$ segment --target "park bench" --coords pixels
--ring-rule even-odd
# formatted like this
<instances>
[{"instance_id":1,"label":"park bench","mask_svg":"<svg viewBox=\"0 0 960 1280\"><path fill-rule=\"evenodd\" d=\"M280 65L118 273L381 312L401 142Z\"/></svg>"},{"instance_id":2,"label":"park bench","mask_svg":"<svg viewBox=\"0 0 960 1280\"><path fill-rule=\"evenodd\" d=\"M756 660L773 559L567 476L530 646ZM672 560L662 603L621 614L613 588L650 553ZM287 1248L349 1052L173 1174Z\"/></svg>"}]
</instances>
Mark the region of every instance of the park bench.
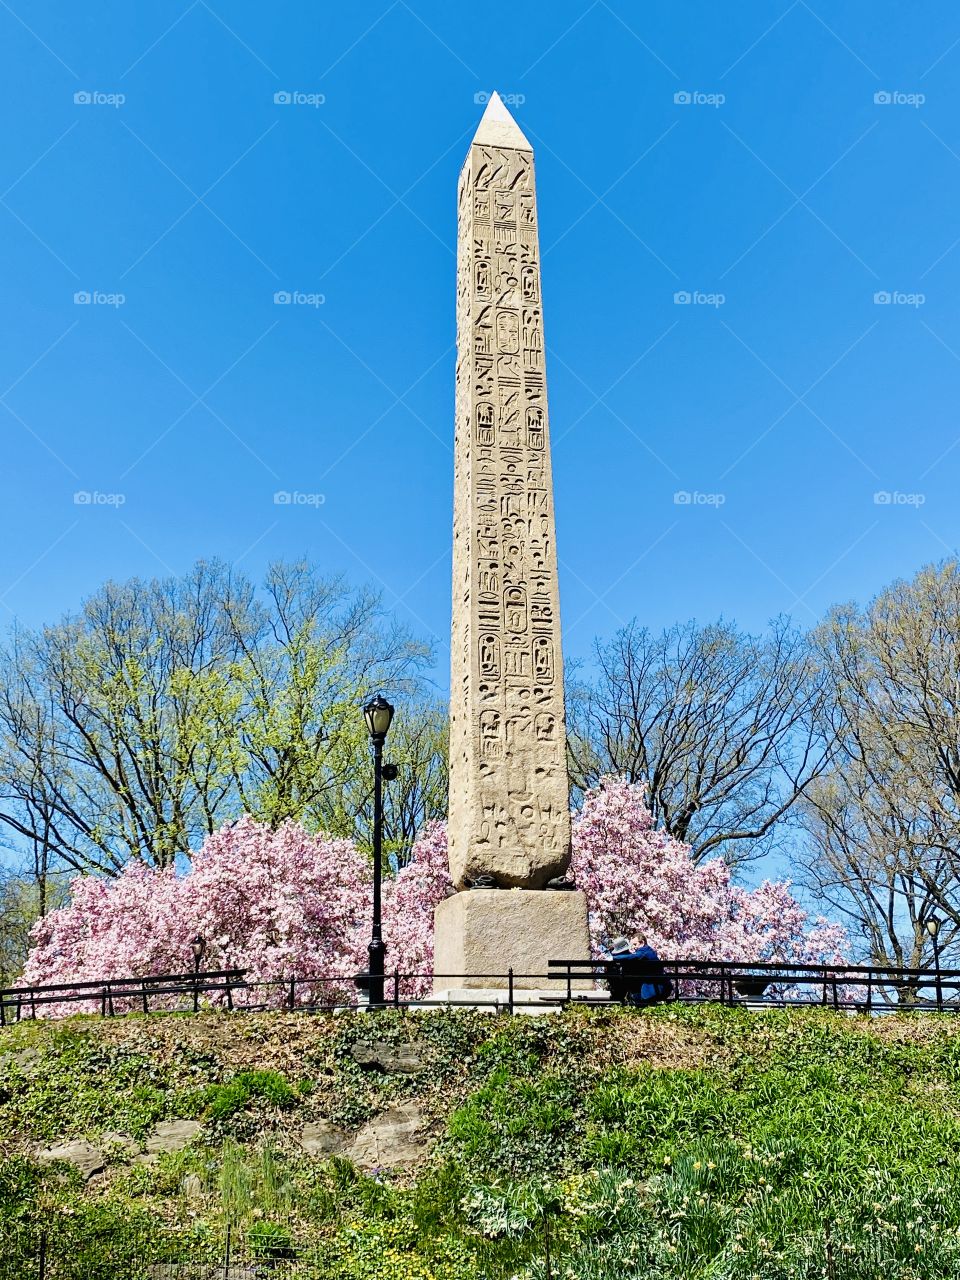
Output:
<instances>
[{"instance_id":1,"label":"park bench","mask_svg":"<svg viewBox=\"0 0 960 1280\"><path fill-rule=\"evenodd\" d=\"M577 1001L593 1004L623 1003L622 998L613 990L604 995L574 990L573 983L599 979L620 987L625 980L629 989L635 990L645 983L663 982L670 979L662 962L647 959L632 958L628 959L593 960L550 960L548 978L566 982L566 991L564 995L540 997L544 1003L565 1004Z\"/></svg>"}]
</instances>

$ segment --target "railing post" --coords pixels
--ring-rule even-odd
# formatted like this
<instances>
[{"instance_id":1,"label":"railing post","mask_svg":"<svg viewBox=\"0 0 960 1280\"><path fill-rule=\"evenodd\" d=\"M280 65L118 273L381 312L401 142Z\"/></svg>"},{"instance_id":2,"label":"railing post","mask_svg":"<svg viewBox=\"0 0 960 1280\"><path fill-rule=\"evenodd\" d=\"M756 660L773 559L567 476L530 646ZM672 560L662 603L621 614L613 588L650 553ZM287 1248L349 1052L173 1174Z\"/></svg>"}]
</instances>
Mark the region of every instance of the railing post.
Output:
<instances>
[{"instance_id":1,"label":"railing post","mask_svg":"<svg viewBox=\"0 0 960 1280\"><path fill-rule=\"evenodd\" d=\"M199 975L195 973L193 983L193 1012L198 1014L199 1008Z\"/></svg>"},{"instance_id":2,"label":"railing post","mask_svg":"<svg viewBox=\"0 0 960 1280\"><path fill-rule=\"evenodd\" d=\"M567 966L567 1000L568 1004L572 1002L572 967L569 963Z\"/></svg>"},{"instance_id":3,"label":"railing post","mask_svg":"<svg viewBox=\"0 0 960 1280\"><path fill-rule=\"evenodd\" d=\"M295 976L291 976L289 980L288 1005L289 1009L293 1011L295 1007Z\"/></svg>"},{"instance_id":4,"label":"railing post","mask_svg":"<svg viewBox=\"0 0 960 1280\"><path fill-rule=\"evenodd\" d=\"M395 968L393 975L393 1003L395 1007L399 1006L400 974L399 969Z\"/></svg>"},{"instance_id":5,"label":"railing post","mask_svg":"<svg viewBox=\"0 0 960 1280\"><path fill-rule=\"evenodd\" d=\"M511 966L508 970L508 1006L511 1017L514 1013L514 971Z\"/></svg>"},{"instance_id":6,"label":"railing post","mask_svg":"<svg viewBox=\"0 0 960 1280\"><path fill-rule=\"evenodd\" d=\"M101 1016L106 1017L107 1001L107 992L105 986L101 991ZM34 1017L36 1016L34 1011Z\"/></svg>"},{"instance_id":7,"label":"railing post","mask_svg":"<svg viewBox=\"0 0 960 1280\"><path fill-rule=\"evenodd\" d=\"M867 987L866 1010L869 1015L872 1009L872 1002L873 980L874 972L872 966L868 973Z\"/></svg>"},{"instance_id":8,"label":"railing post","mask_svg":"<svg viewBox=\"0 0 960 1280\"><path fill-rule=\"evenodd\" d=\"M226 993L228 1010L233 1011L233 1004L232 985L229 971L226 977Z\"/></svg>"}]
</instances>

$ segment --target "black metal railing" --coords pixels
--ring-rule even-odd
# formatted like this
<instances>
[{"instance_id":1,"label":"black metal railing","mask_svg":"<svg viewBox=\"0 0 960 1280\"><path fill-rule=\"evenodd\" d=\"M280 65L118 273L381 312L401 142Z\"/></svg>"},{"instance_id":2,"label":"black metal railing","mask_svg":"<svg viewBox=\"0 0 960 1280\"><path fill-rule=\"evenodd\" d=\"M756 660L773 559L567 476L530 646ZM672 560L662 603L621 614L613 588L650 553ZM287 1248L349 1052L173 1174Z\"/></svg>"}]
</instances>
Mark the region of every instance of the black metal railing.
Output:
<instances>
[{"instance_id":1,"label":"black metal railing","mask_svg":"<svg viewBox=\"0 0 960 1280\"><path fill-rule=\"evenodd\" d=\"M229 1008L233 1008L233 992L244 985L244 969L234 968L185 974L164 974L125 978L105 978L82 982L48 984L0 989L0 1026L27 1017L35 1018L51 1005L74 1004L87 1006L75 1012L98 1012L106 1017L137 1010L145 1013L169 1007L173 1000L186 996L194 1012L199 1011L200 995L215 992Z\"/></svg>"},{"instance_id":2,"label":"black metal railing","mask_svg":"<svg viewBox=\"0 0 960 1280\"><path fill-rule=\"evenodd\" d=\"M869 1014L901 1009L960 1013L960 969L914 969L853 965L826 965L669 959L660 961L550 960L547 973L505 972L469 975L394 971L386 975L383 1007L484 1007L513 1014L518 1006L615 1003L605 985L636 990L645 983L664 984L669 999L685 1003L710 1002L751 1007L814 1004ZM106 1016L163 1011L197 1012L202 1007L249 1011L275 1009L315 1011L337 1008L369 1009L368 973L293 975L266 981L250 979L247 969L231 969L0 988L0 1027L23 1019L83 1012Z\"/></svg>"},{"instance_id":3,"label":"black metal railing","mask_svg":"<svg viewBox=\"0 0 960 1280\"><path fill-rule=\"evenodd\" d=\"M960 1013L960 969L928 969L854 965L835 966L773 962L762 963L709 960L609 960L550 960L550 978L566 983L565 1003L585 998L573 989L574 982L616 979L617 984L637 991L645 984L670 986L670 999L688 1003L754 1004L761 1002L771 1005L815 1004L868 1013L908 1008Z\"/></svg>"}]
</instances>

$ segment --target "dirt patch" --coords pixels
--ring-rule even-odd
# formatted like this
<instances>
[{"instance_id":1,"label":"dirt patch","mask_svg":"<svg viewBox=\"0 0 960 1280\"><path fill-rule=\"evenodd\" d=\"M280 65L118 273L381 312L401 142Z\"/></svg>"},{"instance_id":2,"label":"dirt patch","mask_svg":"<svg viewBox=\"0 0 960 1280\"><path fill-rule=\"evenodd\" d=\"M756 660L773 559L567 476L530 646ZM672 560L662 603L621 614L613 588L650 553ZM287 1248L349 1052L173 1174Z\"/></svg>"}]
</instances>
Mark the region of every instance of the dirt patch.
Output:
<instances>
[{"instance_id":1,"label":"dirt patch","mask_svg":"<svg viewBox=\"0 0 960 1280\"><path fill-rule=\"evenodd\" d=\"M104 1021L90 1030L104 1043L147 1055L160 1063L175 1063L184 1053L208 1055L230 1073L245 1070L276 1070L293 1080L307 1072L306 1059L314 1063L325 1057L335 1032L330 1017L273 1012L268 1014L210 1013L185 1016L163 1015L133 1020L117 1019Z\"/></svg>"},{"instance_id":2,"label":"dirt patch","mask_svg":"<svg viewBox=\"0 0 960 1280\"><path fill-rule=\"evenodd\" d=\"M870 1017L860 1015L847 1017L843 1025L844 1032L867 1037L889 1044L931 1045L937 1042L960 1039L960 1021L941 1014L920 1013L894 1013Z\"/></svg>"},{"instance_id":3,"label":"dirt patch","mask_svg":"<svg viewBox=\"0 0 960 1280\"><path fill-rule=\"evenodd\" d=\"M611 1034L612 1028L597 1037L596 1050L598 1057L606 1051L609 1063L633 1066L644 1064L664 1069L698 1068L717 1064L730 1058L730 1051L722 1042L705 1030L680 1023L649 1019L636 1015L622 1018L615 1034Z\"/></svg>"}]
</instances>

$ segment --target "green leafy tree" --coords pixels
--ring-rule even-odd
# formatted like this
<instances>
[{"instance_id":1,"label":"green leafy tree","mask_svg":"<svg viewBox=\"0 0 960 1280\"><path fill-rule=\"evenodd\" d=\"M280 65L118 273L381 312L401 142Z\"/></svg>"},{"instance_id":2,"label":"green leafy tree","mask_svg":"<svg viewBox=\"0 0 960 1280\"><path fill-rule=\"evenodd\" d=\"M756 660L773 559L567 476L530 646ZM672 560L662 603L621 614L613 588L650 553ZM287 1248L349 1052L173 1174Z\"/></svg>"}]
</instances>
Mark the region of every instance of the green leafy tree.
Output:
<instances>
[{"instance_id":1,"label":"green leafy tree","mask_svg":"<svg viewBox=\"0 0 960 1280\"><path fill-rule=\"evenodd\" d=\"M397 778L384 785L384 850L398 868L408 865L415 839L431 820L446 818L448 790L448 715L446 706L439 703L409 699L399 702L386 746L386 759L397 767ZM372 848L373 800L372 767L368 742L363 742L363 759L354 773L348 803L355 816L352 820L356 839L362 849Z\"/></svg>"},{"instance_id":2,"label":"green leafy tree","mask_svg":"<svg viewBox=\"0 0 960 1280\"><path fill-rule=\"evenodd\" d=\"M325 578L306 562L273 565L259 592L250 580L220 562L202 562L182 578L106 584L85 602L79 614L37 631L15 631L0 658L0 823L47 864L115 875L133 857L158 867L170 866L225 821L249 812L275 826L292 817L351 836L361 809L345 800L367 744L360 708L365 697L379 685L415 699L428 650L399 626L385 621L376 593L353 590L340 578Z\"/></svg>"}]
</instances>

